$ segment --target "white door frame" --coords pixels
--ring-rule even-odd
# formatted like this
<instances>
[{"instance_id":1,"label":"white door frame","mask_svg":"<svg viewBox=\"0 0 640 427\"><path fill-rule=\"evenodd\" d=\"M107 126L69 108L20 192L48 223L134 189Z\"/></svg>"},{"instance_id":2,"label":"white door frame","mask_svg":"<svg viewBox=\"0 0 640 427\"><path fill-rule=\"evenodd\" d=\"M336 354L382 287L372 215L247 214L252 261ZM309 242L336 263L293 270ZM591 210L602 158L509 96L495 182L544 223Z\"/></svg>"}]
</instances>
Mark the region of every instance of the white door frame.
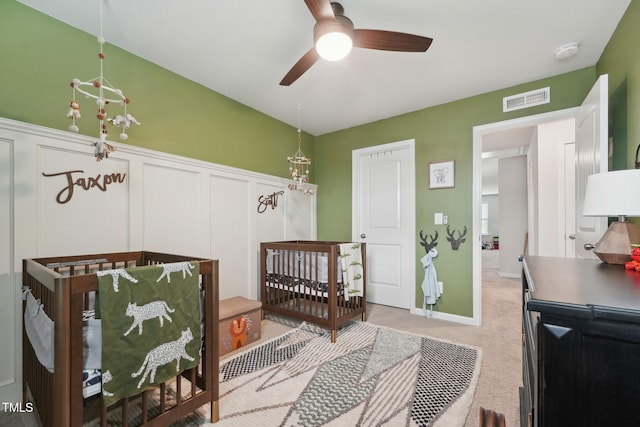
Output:
<instances>
[{"instance_id":1,"label":"white door frame","mask_svg":"<svg viewBox=\"0 0 640 427\"><path fill-rule=\"evenodd\" d=\"M472 216L473 230L472 241L478 243L473 245L472 253L473 285L473 316L470 323L480 327L482 320L482 293L481 226L482 180L482 144L484 135L516 128L532 126L536 126L543 123L552 122L574 118L579 107L565 109L524 117L486 124L473 127L473 178L472 201Z\"/></svg>"},{"instance_id":2,"label":"white door frame","mask_svg":"<svg viewBox=\"0 0 640 427\"><path fill-rule=\"evenodd\" d=\"M359 166L358 157L382 151L389 151L403 149L408 149L410 158L408 167L410 177L408 185L408 193L410 196L405 208L409 210L409 218L406 233L412 237L406 241L415 243L416 217L416 212L415 169L415 139L394 142L352 150L352 189L358 188L359 172ZM415 304L416 282L416 272L415 245L406 242L407 247L403 247L403 252L415 255L411 258L411 268L407 275L410 286L414 286L410 293L410 310L414 310ZM359 226L359 207L357 194L352 190L352 241L357 242L361 240L358 234Z\"/></svg>"}]
</instances>

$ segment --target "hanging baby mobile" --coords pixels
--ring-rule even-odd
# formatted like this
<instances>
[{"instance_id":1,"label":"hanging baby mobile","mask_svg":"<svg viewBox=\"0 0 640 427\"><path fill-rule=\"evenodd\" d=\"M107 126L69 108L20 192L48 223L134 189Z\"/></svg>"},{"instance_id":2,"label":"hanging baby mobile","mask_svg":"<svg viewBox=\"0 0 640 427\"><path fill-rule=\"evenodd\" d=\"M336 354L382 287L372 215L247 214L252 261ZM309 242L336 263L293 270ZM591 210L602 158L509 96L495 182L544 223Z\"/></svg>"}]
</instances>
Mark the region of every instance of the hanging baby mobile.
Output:
<instances>
[{"instance_id":1,"label":"hanging baby mobile","mask_svg":"<svg viewBox=\"0 0 640 427\"><path fill-rule=\"evenodd\" d=\"M102 0L100 0L100 34L97 39L100 46L100 50L98 55L100 66L100 75L87 81L74 78L70 84L72 91L72 98L67 116L72 122L68 129L72 132L79 132L76 120L81 118L80 109L80 104L77 99L78 92L89 99L95 100L97 107L96 117L99 124L99 139L92 145L96 148L94 155L98 161L108 157L110 152L115 151L115 147L107 142L107 122L121 130L120 138L125 141L128 137L126 131L132 124L141 125L132 115L127 112L127 106L130 101L124 94L122 90L114 87L105 77L103 67L106 56L103 52L104 39L102 33ZM112 105L118 105L120 109L120 114L109 116L107 109Z\"/></svg>"},{"instance_id":2,"label":"hanging baby mobile","mask_svg":"<svg viewBox=\"0 0 640 427\"><path fill-rule=\"evenodd\" d=\"M312 188L308 185L309 177L309 166L311 163L311 159L305 156L301 149L301 128L300 123L301 105L298 103L298 122L297 135L298 149L294 155L286 157L289 163L289 175L293 182L288 185L288 188L292 190L298 190L303 191L304 194L313 194L314 192Z\"/></svg>"}]
</instances>

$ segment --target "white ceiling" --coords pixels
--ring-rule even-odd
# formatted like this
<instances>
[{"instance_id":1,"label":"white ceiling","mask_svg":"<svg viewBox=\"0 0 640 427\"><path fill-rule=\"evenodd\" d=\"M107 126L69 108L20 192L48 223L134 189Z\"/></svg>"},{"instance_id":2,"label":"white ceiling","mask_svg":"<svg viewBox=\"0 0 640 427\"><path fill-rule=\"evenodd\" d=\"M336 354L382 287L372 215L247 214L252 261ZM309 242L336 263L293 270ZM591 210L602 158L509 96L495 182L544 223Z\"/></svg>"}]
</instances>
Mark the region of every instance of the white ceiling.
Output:
<instances>
[{"instance_id":1,"label":"white ceiling","mask_svg":"<svg viewBox=\"0 0 640 427\"><path fill-rule=\"evenodd\" d=\"M302 0L102 0L103 34L108 42L288 124L298 127L298 103L301 107L301 128L315 136L491 91L579 69L596 63L628 5L630 0L342 0L346 14L358 29L379 29L417 34L435 39L426 53L403 53L356 49L344 60L337 62L320 61L289 87L279 86L280 80L300 57L312 47L314 19ZM100 0L17 0L95 36L100 35ZM561 44L580 42L580 52L575 56L563 61L554 59L554 52Z\"/></svg>"}]
</instances>

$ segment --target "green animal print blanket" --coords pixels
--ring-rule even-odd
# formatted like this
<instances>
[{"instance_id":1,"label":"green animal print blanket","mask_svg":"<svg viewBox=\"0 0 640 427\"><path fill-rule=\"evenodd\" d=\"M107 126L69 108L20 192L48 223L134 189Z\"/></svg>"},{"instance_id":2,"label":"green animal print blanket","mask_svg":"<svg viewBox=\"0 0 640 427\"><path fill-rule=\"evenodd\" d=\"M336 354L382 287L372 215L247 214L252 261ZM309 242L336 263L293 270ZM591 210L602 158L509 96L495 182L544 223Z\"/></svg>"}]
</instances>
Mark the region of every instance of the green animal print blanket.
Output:
<instances>
[{"instance_id":1,"label":"green animal print blanket","mask_svg":"<svg viewBox=\"0 0 640 427\"><path fill-rule=\"evenodd\" d=\"M191 261L98 272L99 290L99 305L102 327L102 393L105 405L109 406L121 399L142 392L147 386L157 384L176 376L181 371L196 366L199 362L201 346L201 324L199 282L199 262Z\"/></svg>"}]
</instances>

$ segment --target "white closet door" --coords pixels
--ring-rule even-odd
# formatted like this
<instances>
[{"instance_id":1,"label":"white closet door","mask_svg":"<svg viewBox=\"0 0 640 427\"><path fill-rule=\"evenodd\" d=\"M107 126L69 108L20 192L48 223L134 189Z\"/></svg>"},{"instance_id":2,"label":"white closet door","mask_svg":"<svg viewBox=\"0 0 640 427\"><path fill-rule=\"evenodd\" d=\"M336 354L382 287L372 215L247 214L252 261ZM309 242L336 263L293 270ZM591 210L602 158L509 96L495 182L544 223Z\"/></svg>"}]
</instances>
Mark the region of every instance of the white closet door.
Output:
<instances>
[{"instance_id":1,"label":"white closet door","mask_svg":"<svg viewBox=\"0 0 640 427\"><path fill-rule=\"evenodd\" d=\"M353 240L366 243L367 263L367 301L402 308L410 308L412 304L412 296L415 292L415 248L414 241L415 219L415 178L413 154L413 140L409 140L353 151L353 224L352 228Z\"/></svg>"},{"instance_id":2,"label":"white closet door","mask_svg":"<svg viewBox=\"0 0 640 427\"><path fill-rule=\"evenodd\" d=\"M607 141L608 121L608 75L602 75L598 80L585 99L576 116L576 195L576 257L581 258L597 258L592 250L585 249L584 244L591 244L595 245L607 228L607 218L593 217L586 217L582 214L587 177L592 174L606 172L608 168L608 145Z\"/></svg>"}]
</instances>

